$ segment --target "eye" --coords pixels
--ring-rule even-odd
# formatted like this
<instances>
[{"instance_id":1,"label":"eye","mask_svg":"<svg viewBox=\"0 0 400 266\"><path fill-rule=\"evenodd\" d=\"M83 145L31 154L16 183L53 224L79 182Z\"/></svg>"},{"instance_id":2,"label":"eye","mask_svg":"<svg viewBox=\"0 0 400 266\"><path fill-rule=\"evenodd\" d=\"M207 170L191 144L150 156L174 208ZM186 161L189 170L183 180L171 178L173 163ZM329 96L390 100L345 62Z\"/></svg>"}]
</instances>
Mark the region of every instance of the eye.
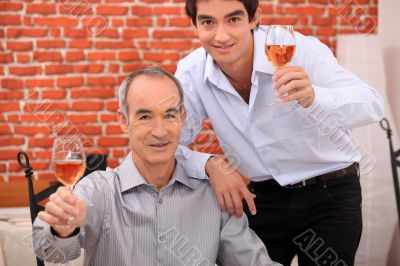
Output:
<instances>
[{"instance_id":1,"label":"eye","mask_svg":"<svg viewBox=\"0 0 400 266\"><path fill-rule=\"evenodd\" d=\"M166 114L165 118L171 120L175 119L176 117L176 115L171 113L170 114Z\"/></svg>"},{"instance_id":2,"label":"eye","mask_svg":"<svg viewBox=\"0 0 400 266\"><path fill-rule=\"evenodd\" d=\"M213 25L214 23L212 20L208 19L207 20L203 20L199 23L202 25L206 27L209 27Z\"/></svg>"},{"instance_id":3,"label":"eye","mask_svg":"<svg viewBox=\"0 0 400 266\"><path fill-rule=\"evenodd\" d=\"M241 20L240 17L233 17L229 19L229 22L232 23L236 23L240 21Z\"/></svg>"},{"instance_id":4,"label":"eye","mask_svg":"<svg viewBox=\"0 0 400 266\"><path fill-rule=\"evenodd\" d=\"M144 121L152 119L151 118L151 116L149 115L142 115L137 119Z\"/></svg>"}]
</instances>

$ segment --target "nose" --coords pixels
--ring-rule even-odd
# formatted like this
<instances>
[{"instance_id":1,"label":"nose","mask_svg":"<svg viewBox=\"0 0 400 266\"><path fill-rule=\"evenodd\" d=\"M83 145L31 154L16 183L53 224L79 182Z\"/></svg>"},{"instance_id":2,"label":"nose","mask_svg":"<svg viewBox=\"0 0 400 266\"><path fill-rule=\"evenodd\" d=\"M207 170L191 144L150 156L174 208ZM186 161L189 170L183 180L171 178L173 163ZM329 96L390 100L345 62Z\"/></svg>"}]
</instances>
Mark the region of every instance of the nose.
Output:
<instances>
[{"instance_id":1,"label":"nose","mask_svg":"<svg viewBox=\"0 0 400 266\"><path fill-rule=\"evenodd\" d=\"M166 125L164 124L162 120L155 120L152 126L151 133L154 137L158 138L162 138L166 136L167 136L168 132Z\"/></svg>"},{"instance_id":2,"label":"nose","mask_svg":"<svg viewBox=\"0 0 400 266\"><path fill-rule=\"evenodd\" d=\"M215 40L218 42L223 43L228 41L229 39L229 35L226 30L224 24L220 24L217 28L216 34L215 36Z\"/></svg>"}]
</instances>

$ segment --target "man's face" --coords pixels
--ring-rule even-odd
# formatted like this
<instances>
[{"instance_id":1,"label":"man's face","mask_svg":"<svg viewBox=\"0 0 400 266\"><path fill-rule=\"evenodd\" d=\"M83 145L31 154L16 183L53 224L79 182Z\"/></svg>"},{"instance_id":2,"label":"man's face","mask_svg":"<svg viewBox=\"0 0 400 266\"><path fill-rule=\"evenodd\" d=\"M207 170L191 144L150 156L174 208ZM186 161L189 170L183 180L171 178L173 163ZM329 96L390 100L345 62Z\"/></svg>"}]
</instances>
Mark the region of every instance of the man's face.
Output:
<instances>
[{"instance_id":1,"label":"man's face","mask_svg":"<svg viewBox=\"0 0 400 266\"><path fill-rule=\"evenodd\" d=\"M130 145L135 163L143 164L148 166L173 162L175 158L175 152L179 143L180 135L183 124L184 116L180 111L180 98L178 89L173 81L166 77L155 77L139 76L134 79L129 88L127 96L128 112L128 121L125 120L121 112L118 113L123 131L129 134Z\"/></svg>"},{"instance_id":2,"label":"man's face","mask_svg":"<svg viewBox=\"0 0 400 266\"><path fill-rule=\"evenodd\" d=\"M197 0L196 31L201 44L220 66L234 63L252 52L252 42L253 42L251 30L255 28L258 23L259 17L258 10L250 23L248 14L244 6L240 1L234 0Z\"/></svg>"}]
</instances>

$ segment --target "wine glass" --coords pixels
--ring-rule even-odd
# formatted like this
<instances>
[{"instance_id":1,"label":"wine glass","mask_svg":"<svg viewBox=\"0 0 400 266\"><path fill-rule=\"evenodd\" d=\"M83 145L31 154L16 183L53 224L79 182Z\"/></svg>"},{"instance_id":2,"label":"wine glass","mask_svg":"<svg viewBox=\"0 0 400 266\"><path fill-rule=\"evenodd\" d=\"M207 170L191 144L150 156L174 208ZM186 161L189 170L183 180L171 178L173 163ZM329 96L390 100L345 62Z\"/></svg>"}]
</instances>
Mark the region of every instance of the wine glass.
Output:
<instances>
[{"instance_id":1,"label":"wine glass","mask_svg":"<svg viewBox=\"0 0 400 266\"><path fill-rule=\"evenodd\" d=\"M53 163L55 170L55 174L58 180L68 189L72 192L72 189L75 184L83 174L85 170L86 166L86 161L82 143L80 139L75 136L62 136L56 138L53 145L52 158ZM71 225L75 223L75 218L71 216L67 220L68 225Z\"/></svg>"},{"instance_id":2,"label":"wine glass","mask_svg":"<svg viewBox=\"0 0 400 266\"><path fill-rule=\"evenodd\" d=\"M288 66L292 59L294 55L296 48L295 39L293 30L293 26L283 25L270 25L266 36L265 43L265 52L267 56L268 60L276 69ZM273 101L272 103L268 103L268 105L275 105L279 103Z\"/></svg>"}]
</instances>

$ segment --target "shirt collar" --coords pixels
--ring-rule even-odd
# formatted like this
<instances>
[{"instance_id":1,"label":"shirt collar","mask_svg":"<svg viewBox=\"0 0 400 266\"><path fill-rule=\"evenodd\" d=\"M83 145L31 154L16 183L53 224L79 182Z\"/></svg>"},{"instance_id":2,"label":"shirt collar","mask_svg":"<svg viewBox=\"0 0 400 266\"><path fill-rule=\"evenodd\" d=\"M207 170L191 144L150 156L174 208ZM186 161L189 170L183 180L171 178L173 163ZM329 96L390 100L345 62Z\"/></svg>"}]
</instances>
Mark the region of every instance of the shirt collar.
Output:
<instances>
[{"instance_id":1,"label":"shirt collar","mask_svg":"<svg viewBox=\"0 0 400 266\"><path fill-rule=\"evenodd\" d=\"M265 40L267 32L268 27L258 26L253 32L254 47L253 66L253 71L264 72L262 73L273 74L275 71L274 67L270 64L266 56L265 51ZM204 82L208 79L214 84L218 84L220 81L220 74L222 72L211 56L211 55L206 52L206 60L204 76Z\"/></svg>"},{"instance_id":2,"label":"shirt collar","mask_svg":"<svg viewBox=\"0 0 400 266\"><path fill-rule=\"evenodd\" d=\"M130 152L121 165L116 168L116 171L118 175L121 188L121 192L124 192L130 189L138 186L147 184L147 183L134 164L132 158L132 153ZM171 179L167 186L174 184L176 181L194 190L196 187L194 183L187 177L182 166L177 162Z\"/></svg>"}]
</instances>

